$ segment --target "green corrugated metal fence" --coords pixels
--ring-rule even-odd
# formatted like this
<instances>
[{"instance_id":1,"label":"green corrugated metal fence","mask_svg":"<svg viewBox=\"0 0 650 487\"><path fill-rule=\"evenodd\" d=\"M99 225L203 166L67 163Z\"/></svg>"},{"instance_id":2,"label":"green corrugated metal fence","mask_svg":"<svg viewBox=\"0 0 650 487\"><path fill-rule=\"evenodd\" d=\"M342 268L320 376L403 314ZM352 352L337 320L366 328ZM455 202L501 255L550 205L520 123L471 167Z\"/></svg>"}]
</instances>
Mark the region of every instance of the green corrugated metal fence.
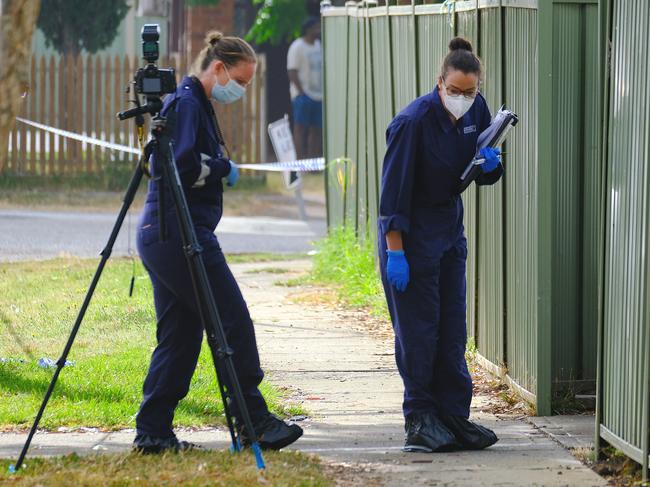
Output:
<instances>
[{"instance_id":1,"label":"green corrugated metal fence","mask_svg":"<svg viewBox=\"0 0 650 487\"><path fill-rule=\"evenodd\" d=\"M596 7L591 0L555 2L545 14L553 21L547 31L538 26L543 11L531 0L457 2L452 12L440 5L334 8L324 12L324 39L326 66L326 158L350 158L348 185L344 195L340 187L340 169L330 169L328 182L330 226L342 225L345 208L349 222L364 234L366 227L375 233L381 165L385 148L384 131L391 118L410 101L434 88L449 39L458 34L471 40L484 60L486 71L482 90L494 111L504 101L522 117L506 146L506 178L494 188L472 188L464 194L468 245L468 331L488 365L508 377L524 396L536 403L539 413L550 413L553 388L594 389L596 317L592 301L598 297L598 253L589 242L600 229L598 205L585 210L597 194L600 176L597 143L600 132L599 117L592 104L600 92L595 78L598 20ZM548 50L549 70L559 73L549 91L559 95L551 101L540 100L538 60ZM538 155L540 131L550 125L548 140L558 140L554 150L544 146L544 165ZM550 42L540 45L540 36L546 33ZM540 259L547 252L551 265ZM565 78L570 78L564 86L555 86ZM348 67L344 76L340 69L341 64Z\"/></svg>"},{"instance_id":2,"label":"green corrugated metal fence","mask_svg":"<svg viewBox=\"0 0 650 487\"><path fill-rule=\"evenodd\" d=\"M554 394L593 392L596 378L598 435L644 465L645 478L650 454L650 288L648 284L650 116L649 61L650 4L645 0L476 0L457 2L451 11L440 5L331 9L324 13L326 153L327 160L344 158L350 161L331 164L327 175L329 225L354 224L362 233L375 230L385 127L396 112L417 96L432 90L450 37L460 34L472 40L485 64L485 80L480 88L494 111L503 102L516 111L522 120L505 145L506 176L493 188L474 188L464 196L468 242L468 332L474 336L485 365L506 377L524 396L535 402L539 414L551 413Z\"/></svg>"},{"instance_id":3,"label":"green corrugated metal fence","mask_svg":"<svg viewBox=\"0 0 650 487\"><path fill-rule=\"evenodd\" d=\"M650 92L648 84L650 42L647 34L650 27L650 3L645 0L609 0L603 7L602 17L605 45L611 40L611 64L604 69L609 75L609 84L604 93L609 102L607 108L606 154L607 170L603 196L606 204L604 306L599 345L599 397L597 415L600 436L643 465L644 481L648 478L650 399L650 328L648 317L650 300L648 285L648 240L650 228L648 222L648 197L650 192L648 166L650 146Z\"/></svg>"}]
</instances>

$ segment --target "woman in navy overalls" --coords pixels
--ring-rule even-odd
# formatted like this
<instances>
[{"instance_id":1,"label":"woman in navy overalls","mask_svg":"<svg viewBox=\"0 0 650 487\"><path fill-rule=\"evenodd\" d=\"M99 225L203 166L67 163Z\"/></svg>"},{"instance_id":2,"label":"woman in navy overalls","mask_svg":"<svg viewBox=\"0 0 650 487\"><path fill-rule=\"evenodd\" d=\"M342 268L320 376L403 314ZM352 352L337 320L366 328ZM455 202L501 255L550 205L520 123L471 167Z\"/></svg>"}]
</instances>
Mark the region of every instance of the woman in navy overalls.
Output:
<instances>
[{"instance_id":1,"label":"woman in navy overalls","mask_svg":"<svg viewBox=\"0 0 650 487\"><path fill-rule=\"evenodd\" d=\"M289 425L271 414L258 388L263 376L260 364L252 320L239 288L227 264L214 232L222 216L223 179L231 186L237 182L237 166L222 154L222 146L210 97L219 103L231 103L242 97L255 72L256 56L250 45L241 39L212 32L206 37L206 45L197 58L194 71L197 75L184 78L174 94L165 98L163 115L175 109L174 150L176 163L199 243L203 249L203 257L215 301L221 316L229 345L234 351L234 364L261 447L276 449L292 443L302 435L302 429L296 425ZM197 303L184 253L175 208L168 196L166 215L159 215L157 183L152 180L149 184L148 192L137 235L138 251L152 281L157 318L157 344L143 388L144 397L136 418L137 433L134 443L135 448L146 453L187 449L196 445L178 441L172 429L173 414L178 403L188 392L201 347L204 329L197 310ZM163 243L159 239L159 222L163 217L166 223L167 239ZM233 401L233 413L242 425L236 405ZM152 159L152 172L158 173L156 161ZM246 432L242 430L242 438L246 442Z\"/></svg>"},{"instance_id":2,"label":"woman in navy overalls","mask_svg":"<svg viewBox=\"0 0 650 487\"><path fill-rule=\"evenodd\" d=\"M490 111L478 90L482 66L468 41L457 37L450 44L437 85L432 92L415 100L394 118L387 129L387 150L383 167L379 225L379 251L382 279L395 334L396 361L405 387L403 409L405 417L406 451L445 451L457 449L480 449L491 445L498 440L493 432L468 420L472 395L472 383L465 360L466 335L466 267L467 247L463 224L463 204L458 191L460 176L475 154L478 134L490 124ZM478 184L484 185L497 183L503 172L497 150L485 149L481 152L486 159Z\"/></svg>"}]
</instances>

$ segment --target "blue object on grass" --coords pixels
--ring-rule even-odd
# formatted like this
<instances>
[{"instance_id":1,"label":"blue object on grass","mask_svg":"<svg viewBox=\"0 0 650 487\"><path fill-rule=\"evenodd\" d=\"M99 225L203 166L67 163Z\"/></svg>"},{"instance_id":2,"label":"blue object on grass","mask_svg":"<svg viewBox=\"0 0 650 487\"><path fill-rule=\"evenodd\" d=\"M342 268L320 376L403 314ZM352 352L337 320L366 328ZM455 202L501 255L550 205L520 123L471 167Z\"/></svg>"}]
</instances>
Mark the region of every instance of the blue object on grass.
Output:
<instances>
[{"instance_id":1,"label":"blue object on grass","mask_svg":"<svg viewBox=\"0 0 650 487\"><path fill-rule=\"evenodd\" d=\"M4 358L0 357L0 364L3 363L26 363L26 361L25 359L13 358Z\"/></svg>"},{"instance_id":2,"label":"blue object on grass","mask_svg":"<svg viewBox=\"0 0 650 487\"><path fill-rule=\"evenodd\" d=\"M11 474L17 473L16 472L15 465L11 464L10 464L8 468L8 472Z\"/></svg>"},{"instance_id":3,"label":"blue object on grass","mask_svg":"<svg viewBox=\"0 0 650 487\"><path fill-rule=\"evenodd\" d=\"M57 361L54 360L49 358L40 358L37 363L38 367L45 368L56 368L57 366ZM65 366L69 366L74 365L74 362L68 361L66 359Z\"/></svg>"}]
</instances>

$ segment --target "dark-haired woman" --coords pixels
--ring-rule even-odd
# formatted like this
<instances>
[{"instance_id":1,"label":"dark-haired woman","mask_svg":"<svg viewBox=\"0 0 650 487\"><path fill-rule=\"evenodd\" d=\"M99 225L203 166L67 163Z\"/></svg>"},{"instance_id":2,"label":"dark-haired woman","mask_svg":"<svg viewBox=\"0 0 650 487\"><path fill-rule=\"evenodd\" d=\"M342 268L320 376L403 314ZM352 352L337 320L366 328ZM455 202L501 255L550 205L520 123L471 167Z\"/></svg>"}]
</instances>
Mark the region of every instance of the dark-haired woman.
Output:
<instances>
[{"instance_id":1,"label":"dark-haired woman","mask_svg":"<svg viewBox=\"0 0 650 487\"><path fill-rule=\"evenodd\" d=\"M405 387L403 409L405 417L406 451L446 451L458 449L482 449L498 441L493 432L468 420L472 395L472 382L465 359L466 339L466 267L467 247L463 224L463 205L458 189L461 174L475 155L478 135L489 125L491 118L487 103L478 91L482 67L469 42L460 37L451 41L436 87L428 94L413 101L394 118L387 129L387 150L383 167L379 225L379 255L383 283L395 334L396 361ZM504 172L497 151L485 148L482 153L486 160L478 184L487 185L496 183Z\"/></svg>"},{"instance_id":2,"label":"dark-haired woman","mask_svg":"<svg viewBox=\"0 0 650 487\"><path fill-rule=\"evenodd\" d=\"M279 449L297 440L302 435L302 429L296 425L289 425L270 413L258 387L263 378L252 320L239 288L227 264L214 231L222 216L223 179L231 186L237 182L237 167L223 153L217 122L210 99L226 104L236 101L243 96L255 73L256 55L250 45L240 38L223 36L220 32L210 32L206 38L206 45L197 58L193 76L184 77L175 93L164 100L163 115L175 111L174 151L177 167L200 245L214 298L221 316L229 344L234 351L235 367L256 432L263 448ZM137 235L138 250L152 282L157 319L157 343L143 388L144 396L136 420L137 432L133 447L146 453L183 450L196 446L176 439L172 426L174 411L180 400L187 394L202 344L203 329L178 227L175 208L169 200L166 215L158 215L157 182L151 180ZM159 239L159 222L165 218L168 237L163 243ZM237 406L233 401L232 409L238 425L242 424ZM245 444L249 440L246 431L239 427ZM152 169L155 174L160 170L152 159ZM226 386L231 386L223 373Z\"/></svg>"}]
</instances>

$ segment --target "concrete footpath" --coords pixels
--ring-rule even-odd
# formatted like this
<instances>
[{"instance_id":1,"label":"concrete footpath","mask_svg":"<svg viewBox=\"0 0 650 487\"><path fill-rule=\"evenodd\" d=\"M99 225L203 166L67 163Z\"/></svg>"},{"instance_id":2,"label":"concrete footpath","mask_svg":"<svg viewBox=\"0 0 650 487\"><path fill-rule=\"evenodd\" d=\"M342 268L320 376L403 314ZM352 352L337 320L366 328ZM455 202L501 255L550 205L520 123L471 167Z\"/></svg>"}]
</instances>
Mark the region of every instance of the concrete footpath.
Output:
<instances>
[{"instance_id":1,"label":"concrete footpath","mask_svg":"<svg viewBox=\"0 0 650 487\"><path fill-rule=\"evenodd\" d=\"M262 362L269 381L290 389L294 400L303 403L312 416L301 423L306 433L294 448L317 454L327 461L350 466L349 473L343 476L342 485L353 485L536 486L607 486L605 481L583 465L558 443L527 421L479 412L489 398L478 396L473 403L472 418L495 430L501 441L485 451L436 454L406 454L400 451L403 441L403 419L401 413L402 385L395 367L391 336L379 327L367 328L364 324L364 316L358 313L333 310L318 290L274 285L308 268L308 261L257 264L253 263L233 266L255 321ZM129 448L133 431L108 433L89 432L37 434L30 455L51 455L75 451L79 453L117 451ZM214 448L224 448L228 445L226 432L222 430L206 430L197 432L179 432L177 436ZM24 434L0 434L0 457L16 457L25 438ZM292 273L278 275L278 268L292 269ZM273 272L260 272L265 268Z\"/></svg>"}]
</instances>

